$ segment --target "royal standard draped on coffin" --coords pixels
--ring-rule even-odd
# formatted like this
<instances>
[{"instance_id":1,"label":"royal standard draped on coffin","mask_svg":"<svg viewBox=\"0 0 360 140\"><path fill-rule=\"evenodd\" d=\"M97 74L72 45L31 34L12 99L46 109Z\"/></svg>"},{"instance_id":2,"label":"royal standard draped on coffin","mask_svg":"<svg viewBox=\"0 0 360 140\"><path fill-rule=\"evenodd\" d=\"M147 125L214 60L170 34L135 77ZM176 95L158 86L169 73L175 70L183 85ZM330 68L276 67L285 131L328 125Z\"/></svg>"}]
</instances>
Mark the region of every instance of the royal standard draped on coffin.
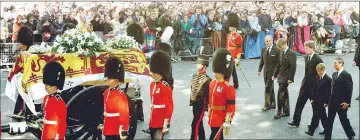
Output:
<instances>
[{"instance_id":1,"label":"royal standard draped on coffin","mask_svg":"<svg viewBox=\"0 0 360 140\"><path fill-rule=\"evenodd\" d=\"M42 98L46 95L45 86L42 82L42 70L47 62L53 60L59 62L64 68L66 73L65 76L66 77L65 81L64 90L65 90L90 81L102 80L104 77L103 71L105 62L109 55L113 55L120 58L124 62L125 66L125 71L131 73L135 75L140 75L149 76L149 67L146 61L146 59L143 53L140 49L132 48L124 49L113 52L100 52L100 56L91 56L91 57L82 55L76 56L71 53L63 54L31 54L25 53L19 55L15 65L12 70L9 74L6 91L6 95L10 97L14 102L16 96L13 94L19 93L23 97L29 107L28 101L37 100ZM30 106L34 105L32 103Z\"/></svg>"}]
</instances>

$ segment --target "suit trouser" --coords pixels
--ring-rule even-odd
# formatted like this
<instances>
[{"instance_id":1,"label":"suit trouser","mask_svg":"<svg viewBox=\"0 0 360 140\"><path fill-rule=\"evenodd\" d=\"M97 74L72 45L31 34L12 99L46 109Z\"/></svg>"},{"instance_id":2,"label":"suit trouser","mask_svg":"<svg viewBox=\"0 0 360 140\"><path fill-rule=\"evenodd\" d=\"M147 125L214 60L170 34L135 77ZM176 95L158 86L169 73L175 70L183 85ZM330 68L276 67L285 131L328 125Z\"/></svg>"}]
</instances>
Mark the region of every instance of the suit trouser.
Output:
<instances>
[{"instance_id":1,"label":"suit trouser","mask_svg":"<svg viewBox=\"0 0 360 140\"><path fill-rule=\"evenodd\" d=\"M324 106L324 104L318 103L316 103L316 101L311 105L313 105L314 113L312 118L311 123L309 127L309 131L314 132L317 127L318 127L319 123L320 119L321 120L322 126L323 126L325 130L324 130L326 133L327 125L326 127L327 123L327 117L326 110Z\"/></svg>"},{"instance_id":2,"label":"suit trouser","mask_svg":"<svg viewBox=\"0 0 360 140\"><path fill-rule=\"evenodd\" d=\"M308 100L310 101L311 99L311 92L312 94L311 90L307 90L310 88L308 87L302 87L300 90L296 105L294 114L293 119L293 121L297 124L299 124L301 120L301 117L303 109L305 105ZM312 104L313 114L315 114L314 108L314 104L313 106Z\"/></svg>"},{"instance_id":3,"label":"suit trouser","mask_svg":"<svg viewBox=\"0 0 360 140\"><path fill-rule=\"evenodd\" d=\"M221 128L219 127L211 127L211 134L209 140L214 140L215 139L215 135L217 137L216 138L216 140L224 140L223 134L223 130L221 130L219 129ZM216 135L217 133L219 132L219 133L217 136ZM219 130L221 131L220 133L219 131Z\"/></svg>"},{"instance_id":4,"label":"suit trouser","mask_svg":"<svg viewBox=\"0 0 360 140\"><path fill-rule=\"evenodd\" d=\"M288 85L290 84L286 83L279 83L278 98L278 111L277 113L278 115L282 113L286 114L290 114L289 105L289 98Z\"/></svg>"},{"instance_id":5,"label":"suit trouser","mask_svg":"<svg viewBox=\"0 0 360 140\"><path fill-rule=\"evenodd\" d=\"M195 103L193 106L193 118L194 116L192 123L192 128L191 137L190 139L192 140L197 139L201 140L205 140L205 132L203 124L203 119L205 112L205 104L198 103ZM205 103L205 101L203 102Z\"/></svg>"},{"instance_id":6,"label":"suit trouser","mask_svg":"<svg viewBox=\"0 0 360 140\"><path fill-rule=\"evenodd\" d=\"M273 105L276 106L275 98L274 85L274 81L271 79L265 79L265 106L263 107L268 107Z\"/></svg>"},{"instance_id":7,"label":"suit trouser","mask_svg":"<svg viewBox=\"0 0 360 140\"><path fill-rule=\"evenodd\" d=\"M151 140L163 140L164 134L162 131L162 128L149 128L151 133L150 132L151 136Z\"/></svg>"},{"instance_id":8,"label":"suit trouser","mask_svg":"<svg viewBox=\"0 0 360 140\"><path fill-rule=\"evenodd\" d=\"M238 78L236 69L234 66L232 74L234 86L240 84L238 82Z\"/></svg>"},{"instance_id":9,"label":"suit trouser","mask_svg":"<svg viewBox=\"0 0 360 140\"><path fill-rule=\"evenodd\" d=\"M339 119L344 130L348 138L350 138L353 136L355 136L355 134L348 118L347 117L347 113L348 109L344 110L343 110L341 105L330 105L328 111L328 125L325 134L325 139L331 139L332 132L334 120L337 112Z\"/></svg>"}]
</instances>

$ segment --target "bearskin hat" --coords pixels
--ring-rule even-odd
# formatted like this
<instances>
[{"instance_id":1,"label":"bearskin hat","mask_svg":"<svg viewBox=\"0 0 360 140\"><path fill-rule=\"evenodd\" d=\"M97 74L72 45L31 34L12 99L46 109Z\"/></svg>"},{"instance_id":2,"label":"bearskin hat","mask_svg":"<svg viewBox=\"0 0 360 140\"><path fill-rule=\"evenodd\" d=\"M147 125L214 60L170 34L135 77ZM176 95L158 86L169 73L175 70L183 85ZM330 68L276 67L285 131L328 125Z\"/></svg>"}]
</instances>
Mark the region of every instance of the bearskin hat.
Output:
<instances>
[{"instance_id":1,"label":"bearskin hat","mask_svg":"<svg viewBox=\"0 0 360 140\"><path fill-rule=\"evenodd\" d=\"M152 73L156 73L162 75L163 77L163 79L168 79L170 75L171 71L171 60L170 56L166 53L160 50L156 50L152 55L150 61L150 70Z\"/></svg>"},{"instance_id":2,"label":"bearskin hat","mask_svg":"<svg viewBox=\"0 0 360 140\"><path fill-rule=\"evenodd\" d=\"M65 82L65 71L61 64L55 61L50 61L44 66L43 73L43 83L46 85L55 86L60 90L62 90Z\"/></svg>"},{"instance_id":3,"label":"bearskin hat","mask_svg":"<svg viewBox=\"0 0 360 140\"><path fill-rule=\"evenodd\" d=\"M168 54L169 56L171 53L171 48L172 48L170 44L163 42L159 42L156 47L156 50L160 50Z\"/></svg>"},{"instance_id":4,"label":"bearskin hat","mask_svg":"<svg viewBox=\"0 0 360 140\"><path fill-rule=\"evenodd\" d=\"M119 58L112 56L110 56L106 61L105 65L104 76L105 77L107 77L109 79L117 79L121 82L124 82L125 72L125 68L123 63Z\"/></svg>"},{"instance_id":5,"label":"bearskin hat","mask_svg":"<svg viewBox=\"0 0 360 140\"><path fill-rule=\"evenodd\" d=\"M197 64L200 64L208 67L209 65L209 57L204 55L199 55L197 58Z\"/></svg>"},{"instance_id":6,"label":"bearskin hat","mask_svg":"<svg viewBox=\"0 0 360 140\"><path fill-rule=\"evenodd\" d=\"M21 28L19 29L17 41L19 42L17 43L20 43L29 47L33 45L34 39L33 30L27 26L21 26Z\"/></svg>"},{"instance_id":7,"label":"bearskin hat","mask_svg":"<svg viewBox=\"0 0 360 140\"><path fill-rule=\"evenodd\" d=\"M144 30L140 25L136 23L133 23L128 26L126 31L128 36L131 36L135 38L133 39L135 39L137 43L142 44L144 43Z\"/></svg>"},{"instance_id":8,"label":"bearskin hat","mask_svg":"<svg viewBox=\"0 0 360 140\"><path fill-rule=\"evenodd\" d=\"M230 13L227 15L228 23L228 27L233 27L238 28L240 23L240 21L238 15L235 13Z\"/></svg>"},{"instance_id":9,"label":"bearskin hat","mask_svg":"<svg viewBox=\"0 0 360 140\"><path fill-rule=\"evenodd\" d=\"M234 66L234 62L232 60L231 54L227 49L223 48L220 48L216 50L213 57L212 65L212 69L214 73L219 73L223 74L225 79L229 79L232 73L233 68Z\"/></svg>"},{"instance_id":10,"label":"bearskin hat","mask_svg":"<svg viewBox=\"0 0 360 140\"><path fill-rule=\"evenodd\" d=\"M74 24L70 23L65 23L62 30L62 34L66 33L64 32L70 29L76 28L76 26Z\"/></svg>"}]
</instances>

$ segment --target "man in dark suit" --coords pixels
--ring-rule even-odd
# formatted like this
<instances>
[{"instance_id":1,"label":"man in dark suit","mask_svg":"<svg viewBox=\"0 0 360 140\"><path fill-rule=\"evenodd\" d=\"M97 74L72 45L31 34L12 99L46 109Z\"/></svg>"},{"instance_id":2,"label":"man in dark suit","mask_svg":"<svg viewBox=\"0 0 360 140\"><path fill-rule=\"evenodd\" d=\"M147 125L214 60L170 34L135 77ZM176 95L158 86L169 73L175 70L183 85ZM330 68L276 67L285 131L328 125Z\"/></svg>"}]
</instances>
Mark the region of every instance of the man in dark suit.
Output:
<instances>
[{"instance_id":1,"label":"man in dark suit","mask_svg":"<svg viewBox=\"0 0 360 140\"><path fill-rule=\"evenodd\" d=\"M319 55L315 54L315 42L311 41L308 41L304 43L304 44L307 54L305 57L305 75L302 81L299 94L296 105L295 111L293 117L293 121L288 123L289 125L298 127L300 123L302 111L305 105L308 100L310 101L311 96L314 90L315 83L317 74L316 69L316 67L318 64L323 62ZM313 112L314 115L314 104L312 104Z\"/></svg>"},{"instance_id":2,"label":"man in dark suit","mask_svg":"<svg viewBox=\"0 0 360 140\"><path fill-rule=\"evenodd\" d=\"M272 80L274 80L278 78L279 87L278 94L278 109L277 113L274 117L274 119L278 119L282 117L290 116L289 105L288 85L294 82L294 79L296 71L296 56L294 52L290 50L285 39L279 39L276 46L281 50L280 57L280 62L278 66L275 70Z\"/></svg>"},{"instance_id":3,"label":"man in dark suit","mask_svg":"<svg viewBox=\"0 0 360 140\"><path fill-rule=\"evenodd\" d=\"M325 72L325 64L323 63L319 63L316 67L317 74L315 83L314 92L312 93L311 100L311 104L314 105L314 109L313 107L314 113L312 119L307 131L305 133L311 136L313 136L313 134L315 130L318 126L319 125L319 121L320 119L323 126L326 130L327 120L326 109L324 108L328 106L328 100L331 93L331 79ZM319 133L320 134L324 134L325 130Z\"/></svg>"},{"instance_id":4,"label":"man in dark suit","mask_svg":"<svg viewBox=\"0 0 360 140\"><path fill-rule=\"evenodd\" d=\"M274 89L274 83L272 79L272 77L276 68L278 67L280 59L280 50L276 47L273 44L273 40L272 36L268 35L265 38L265 42L266 46L262 50L260 62L258 70L258 75L259 77L264 66L264 72L265 92L265 104L263 109L261 110L265 111L276 108L275 96Z\"/></svg>"},{"instance_id":5,"label":"man in dark suit","mask_svg":"<svg viewBox=\"0 0 360 140\"><path fill-rule=\"evenodd\" d=\"M359 70L359 75L360 73L360 56L359 51L360 53L360 47L357 47L356 51L352 64L353 68L354 66L358 66ZM359 95L356 99L357 100L359 100L360 98L360 92ZM358 80L360 81L360 79ZM360 82L358 83L360 84Z\"/></svg>"},{"instance_id":6,"label":"man in dark suit","mask_svg":"<svg viewBox=\"0 0 360 140\"><path fill-rule=\"evenodd\" d=\"M332 78L332 90L331 95L329 99L328 118L328 127L325 132L325 139L331 139L333 125L336 114L340 115L339 116L340 121L347 136L350 140L354 139L355 134L348 118L347 117L347 112L349 107L350 107L353 88L353 83L351 75L343 68L344 62L343 58L338 57L334 59L333 65L336 70L337 71L333 73Z\"/></svg>"}]
</instances>

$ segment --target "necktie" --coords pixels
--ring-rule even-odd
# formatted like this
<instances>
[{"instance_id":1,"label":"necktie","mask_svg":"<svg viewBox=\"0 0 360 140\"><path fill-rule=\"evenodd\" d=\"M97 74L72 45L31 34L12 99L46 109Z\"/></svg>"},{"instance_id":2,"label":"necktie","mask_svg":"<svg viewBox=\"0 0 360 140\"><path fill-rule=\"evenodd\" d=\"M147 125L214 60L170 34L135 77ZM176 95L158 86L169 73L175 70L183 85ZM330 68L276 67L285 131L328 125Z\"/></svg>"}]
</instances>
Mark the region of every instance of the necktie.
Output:
<instances>
[{"instance_id":1,"label":"necktie","mask_svg":"<svg viewBox=\"0 0 360 140\"><path fill-rule=\"evenodd\" d=\"M269 55L270 53L270 47L268 47L267 52Z\"/></svg>"},{"instance_id":2,"label":"necktie","mask_svg":"<svg viewBox=\"0 0 360 140\"><path fill-rule=\"evenodd\" d=\"M338 76L339 72L336 72L336 78L338 78Z\"/></svg>"}]
</instances>

